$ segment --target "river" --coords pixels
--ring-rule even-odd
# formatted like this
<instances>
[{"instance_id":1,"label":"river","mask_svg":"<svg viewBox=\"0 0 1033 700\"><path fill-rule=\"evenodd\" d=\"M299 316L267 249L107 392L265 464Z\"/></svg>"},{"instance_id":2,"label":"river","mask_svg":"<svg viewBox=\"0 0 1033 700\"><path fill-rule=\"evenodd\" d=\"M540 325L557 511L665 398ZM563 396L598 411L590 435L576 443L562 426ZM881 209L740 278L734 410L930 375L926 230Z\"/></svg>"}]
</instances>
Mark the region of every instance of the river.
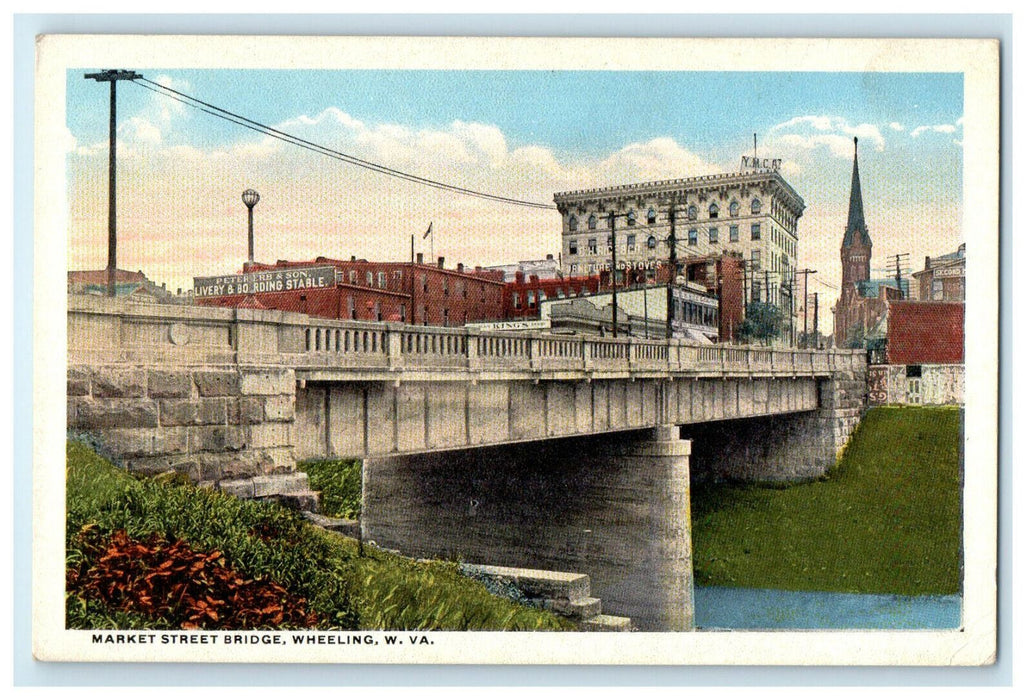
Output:
<instances>
[{"instance_id":1,"label":"river","mask_svg":"<svg viewBox=\"0 0 1033 700\"><path fill-rule=\"evenodd\" d=\"M703 629L958 629L961 618L961 599L960 595L942 596L905 596L881 594L862 594L717 587L696 587L695 592L695 626Z\"/></svg>"}]
</instances>

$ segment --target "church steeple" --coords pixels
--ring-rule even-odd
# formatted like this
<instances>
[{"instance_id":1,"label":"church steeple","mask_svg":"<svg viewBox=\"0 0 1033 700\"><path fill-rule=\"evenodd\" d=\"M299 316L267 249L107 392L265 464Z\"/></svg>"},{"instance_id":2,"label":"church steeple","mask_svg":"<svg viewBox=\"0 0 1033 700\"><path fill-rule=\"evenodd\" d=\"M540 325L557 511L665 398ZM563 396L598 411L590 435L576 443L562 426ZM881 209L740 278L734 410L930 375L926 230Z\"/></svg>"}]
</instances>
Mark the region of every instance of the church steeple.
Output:
<instances>
[{"instance_id":1,"label":"church steeple","mask_svg":"<svg viewBox=\"0 0 1033 700\"><path fill-rule=\"evenodd\" d=\"M857 151L858 139L854 137L854 158L849 207L848 221L843 242L844 247L852 246L854 234L859 234L863 243L869 246L872 245L865 222L858 163L858 155Z\"/></svg>"},{"instance_id":2,"label":"church steeple","mask_svg":"<svg viewBox=\"0 0 1033 700\"><path fill-rule=\"evenodd\" d=\"M854 137L854 158L847 224L841 248L841 256L844 288L870 278L870 266L872 243L865 223L857 154L858 138Z\"/></svg>"}]
</instances>

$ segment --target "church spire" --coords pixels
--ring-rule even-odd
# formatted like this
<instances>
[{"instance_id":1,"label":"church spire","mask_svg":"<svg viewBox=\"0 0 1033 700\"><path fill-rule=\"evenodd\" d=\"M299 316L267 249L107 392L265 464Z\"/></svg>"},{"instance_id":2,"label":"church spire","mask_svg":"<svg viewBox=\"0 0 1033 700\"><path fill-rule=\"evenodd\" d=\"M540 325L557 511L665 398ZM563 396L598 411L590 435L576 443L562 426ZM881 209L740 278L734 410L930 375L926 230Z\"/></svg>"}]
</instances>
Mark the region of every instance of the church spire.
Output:
<instances>
[{"instance_id":1,"label":"church spire","mask_svg":"<svg viewBox=\"0 0 1033 700\"><path fill-rule=\"evenodd\" d=\"M854 136L854 159L847 225L843 242L843 247L852 246L854 234L859 234L864 245L871 246L872 243L865 223L858 164L858 156L857 152L858 138Z\"/></svg>"}]
</instances>

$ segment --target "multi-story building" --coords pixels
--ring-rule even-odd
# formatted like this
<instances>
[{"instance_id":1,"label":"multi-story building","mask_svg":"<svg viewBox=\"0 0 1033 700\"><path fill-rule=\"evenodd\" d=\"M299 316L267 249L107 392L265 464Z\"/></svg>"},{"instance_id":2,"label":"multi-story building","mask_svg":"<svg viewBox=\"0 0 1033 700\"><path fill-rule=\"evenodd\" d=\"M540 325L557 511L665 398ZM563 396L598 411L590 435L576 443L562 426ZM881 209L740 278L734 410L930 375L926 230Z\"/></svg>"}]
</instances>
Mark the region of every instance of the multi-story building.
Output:
<instances>
[{"instance_id":1,"label":"multi-story building","mask_svg":"<svg viewBox=\"0 0 1033 700\"><path fill-rule=\"evenodd\" d=\"M956 251L935 258L925 257L925 268L913 274L917 284L917 297L919 301L965 301L965 244L961 244Z\"/></svg>"},{"instance_id":2,"label":"multi-story building","mask_svg":"<svg viewBox=\"0 0 1033 700\"><path fill-rule=\"evenodd\" d=\"M768 302L785 309L788 318L792 307L792 285L797 266L798 241L797 225L806 205L775 167L755 167L739 172L556 193L553 199L564 220L562 230L564 265L570 275L589 274L611 268L613 255L609 245L612 227L616 238L616 275L619 282L627 274L644 274L647 282L657 279L657 269L670 259L669 240L673 224L677 258L710 258L726 253L738 255L745 261L748 301Z\"/></svg>"},{"instance_id":3,"label":"multi-story building","mask_svg":"<svg viewBox=\"0 0 1033 700\"><path fill-rule=\"evenodd\" d=\"M457 326L470 322L503 319L502 273L477 267L472 272L460 264L454 269L445 268L443 257L439 257L437 266L424 264L421 254L414 263L343 260L319 257L312 261L279 261L275 264L247 264L244 277L270 272L333 267L336 278L319 286L278 289L267 287L253 293L207 293L195 285L195 302L202 305L233 306L256 303L263 308L293 311L329 318L400 322L418 325Z\"/></svg>"}]
</instances>

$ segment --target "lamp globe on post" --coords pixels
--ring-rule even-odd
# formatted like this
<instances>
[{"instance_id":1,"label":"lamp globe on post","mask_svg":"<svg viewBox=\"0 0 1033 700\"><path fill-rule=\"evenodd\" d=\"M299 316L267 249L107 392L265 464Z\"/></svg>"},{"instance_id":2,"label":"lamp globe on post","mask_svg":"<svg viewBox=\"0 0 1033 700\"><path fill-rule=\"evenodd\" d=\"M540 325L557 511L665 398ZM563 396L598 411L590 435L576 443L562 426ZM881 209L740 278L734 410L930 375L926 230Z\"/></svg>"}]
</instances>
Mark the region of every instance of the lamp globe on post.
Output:
<instances>
[{"instance_id":1,"label":"lamp globe on post","mask_svg":"<svg viewBox=\"0 0 1033 700\"><path fill-rule=\"evenodd\" d=\"M259 193L253 189L246 189L242 194L242 200L248 210L248 261L249 265L253 265L255 260L254 253L253 213L253 209L260 199Z\"/></svg>"}]
</instances>

